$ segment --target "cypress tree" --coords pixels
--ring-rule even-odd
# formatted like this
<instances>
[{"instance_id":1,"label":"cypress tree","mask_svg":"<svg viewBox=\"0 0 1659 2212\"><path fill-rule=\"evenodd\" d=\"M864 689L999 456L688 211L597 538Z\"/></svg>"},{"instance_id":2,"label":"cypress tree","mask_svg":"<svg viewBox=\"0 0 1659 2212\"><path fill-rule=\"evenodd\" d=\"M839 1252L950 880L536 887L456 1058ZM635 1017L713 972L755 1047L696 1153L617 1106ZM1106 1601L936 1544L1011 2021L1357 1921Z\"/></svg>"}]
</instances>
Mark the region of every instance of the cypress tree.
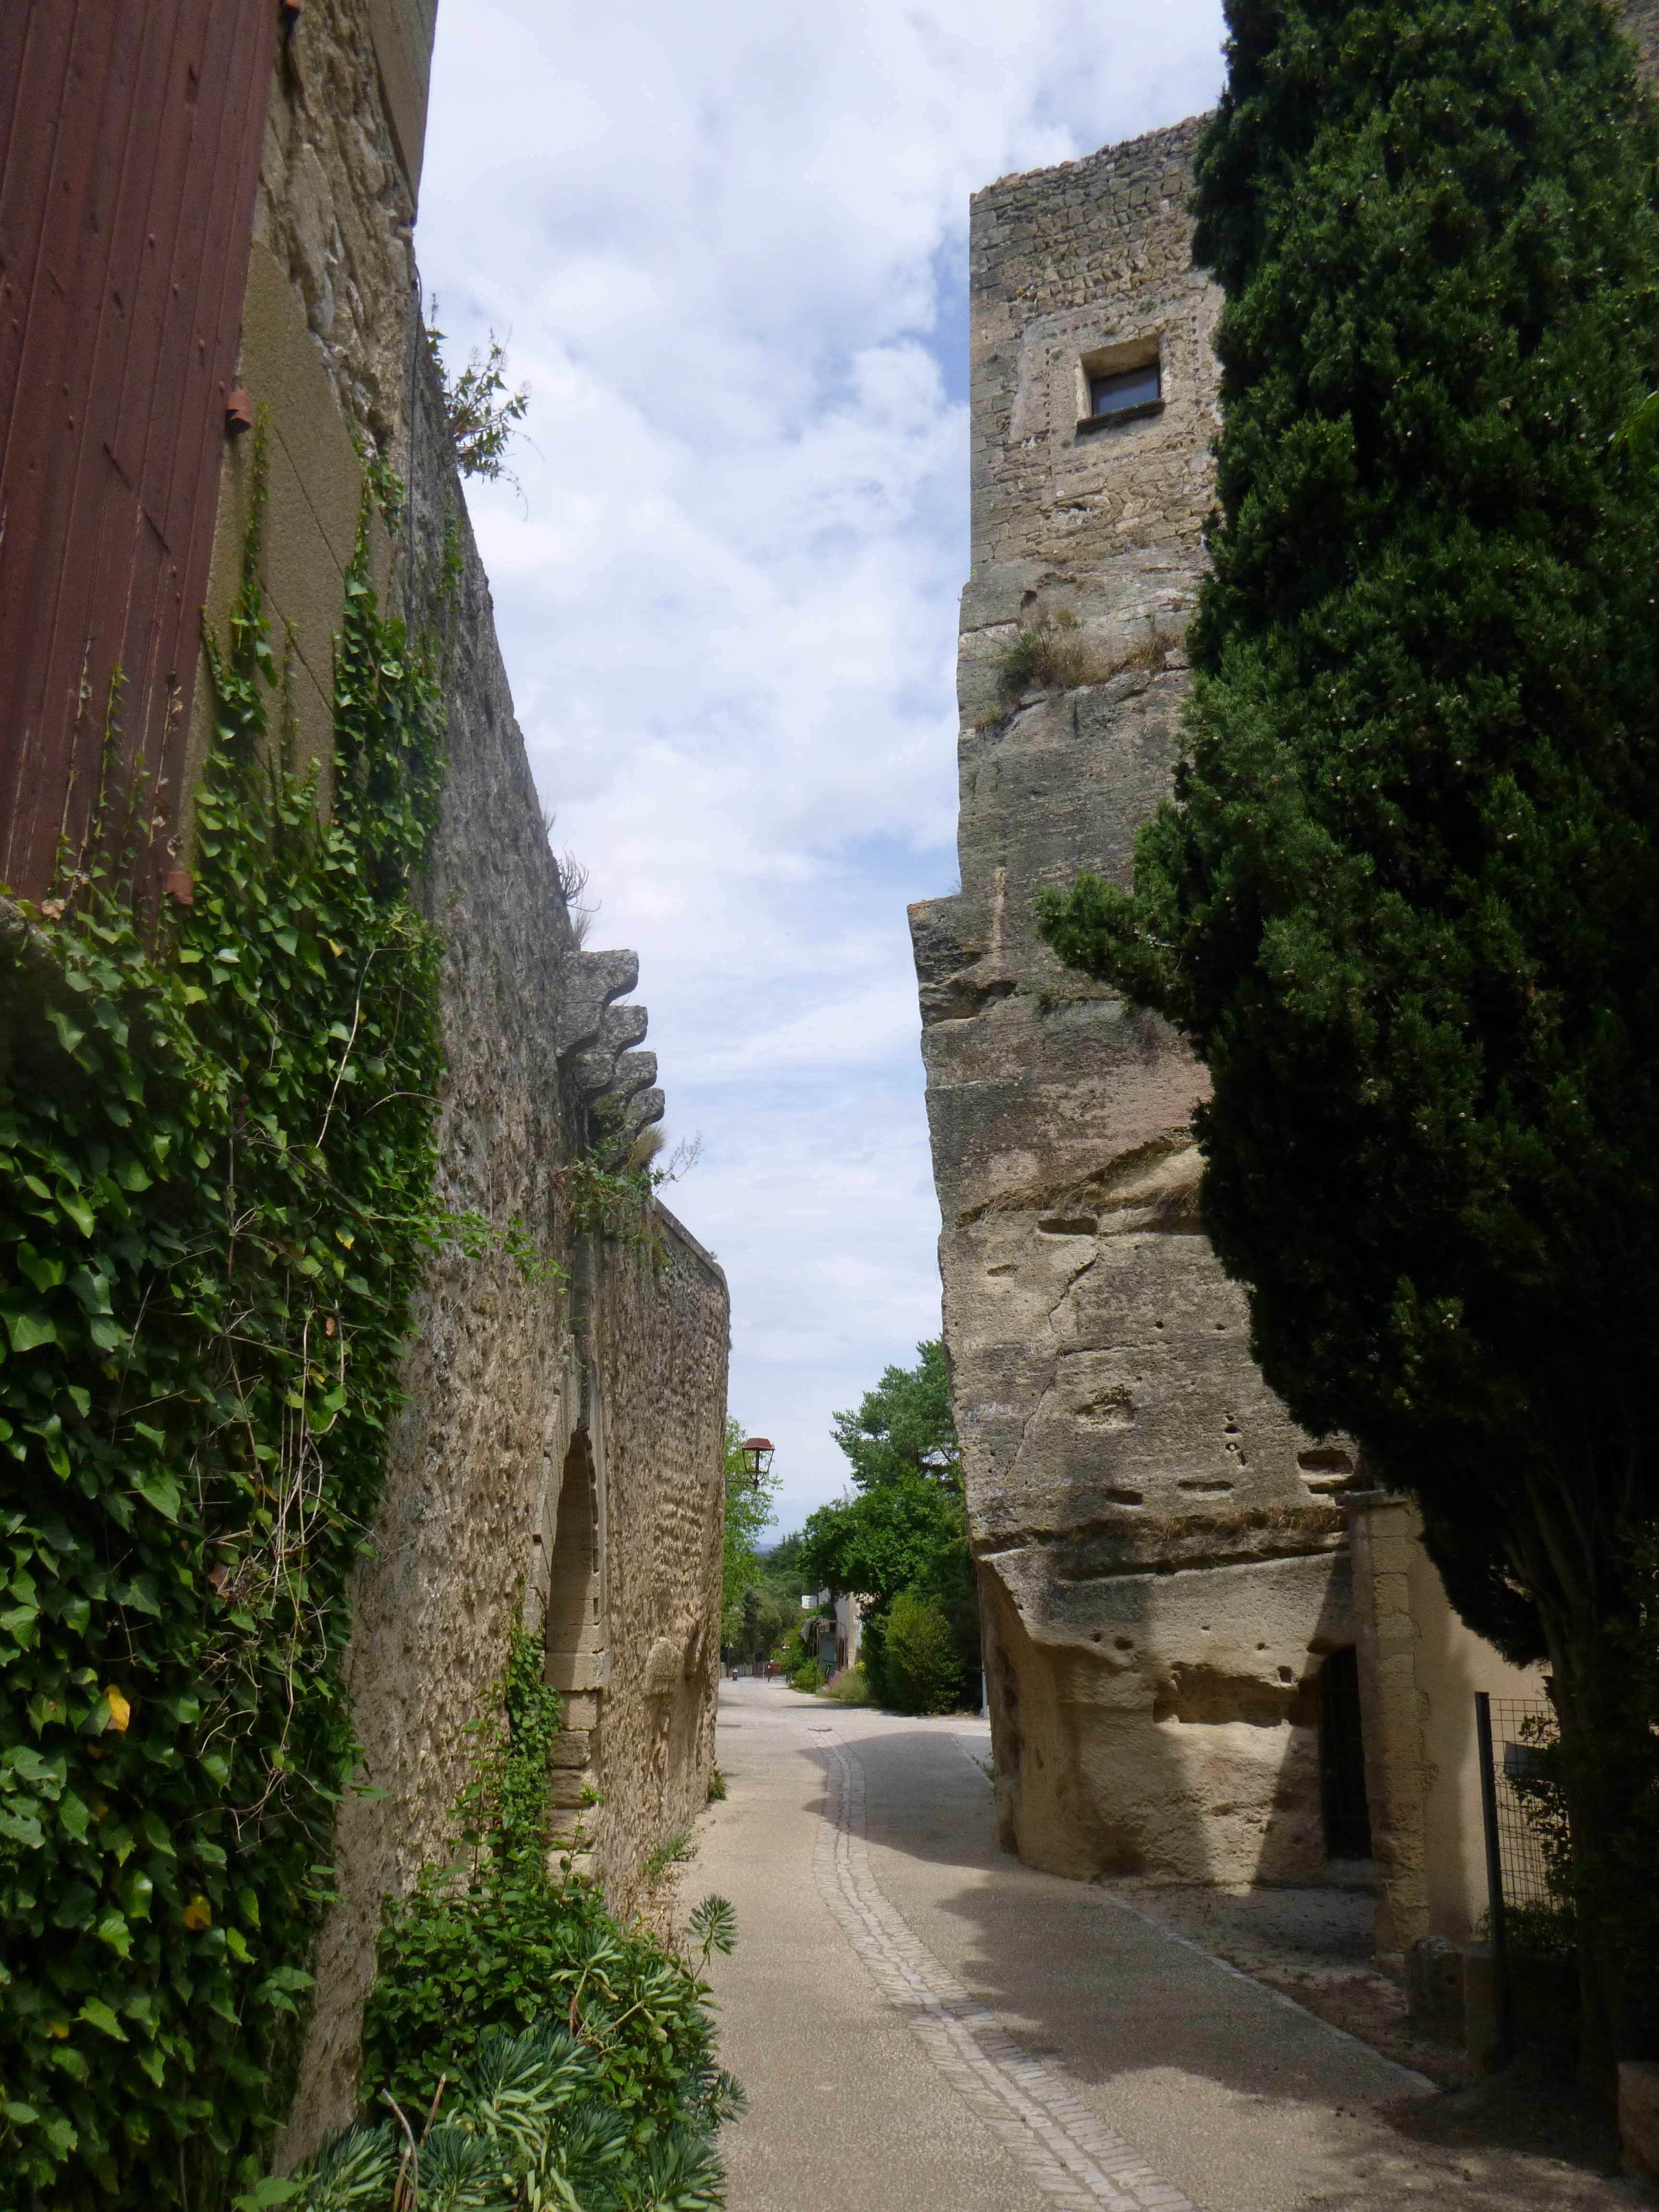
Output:
<instances>
[{"instance_id":1,"label":"cypress tree","mask_svg":"<svg viewBox=\"0 0 1659 2212\"><path fill-rule=\"evenodd\" d=\"M1200 1118L1206 1221L1224 1267L1249 1287L1255 1352L1267 1378L1307 1428L1357 1436L1374 1476L1419 1498L1431 1550L1464 1618L1516 1657L1548 1656L1560 1726L1592 2064L1656 2051L1659 1575L1652 1539L1659 1458L1659 497L1618 433L1659 379L1659 143L1627 44L1595 0L1231 0L1229 83L1199 156L1196 251L1225 289L1213 562L1188 635L1195 677L1176 791L1138 839L1133 896L1087 877L1046 901L1042 930L1062 957L1158 1009L1196 1043L1213 1085Z\"/></svg>"}]
</instances>

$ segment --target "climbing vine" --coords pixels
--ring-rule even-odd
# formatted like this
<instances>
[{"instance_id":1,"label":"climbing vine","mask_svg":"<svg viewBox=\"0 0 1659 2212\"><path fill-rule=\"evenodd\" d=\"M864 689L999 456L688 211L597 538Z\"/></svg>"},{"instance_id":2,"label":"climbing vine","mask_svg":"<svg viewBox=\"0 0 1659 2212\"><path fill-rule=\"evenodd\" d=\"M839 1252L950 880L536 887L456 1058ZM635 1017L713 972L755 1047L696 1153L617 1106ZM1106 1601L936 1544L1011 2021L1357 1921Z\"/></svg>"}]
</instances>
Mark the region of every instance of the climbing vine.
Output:
<instances>
[{"instance_id":1,"label":"climbing vine","mask_svg":"<svg viewBox=\"0 0 1659 2212\"><path fill-rule=\"evenodd\" d=\"M196 805L197 868L188 902L145 919L123 898L124 857L106 847L0 944L0 2202L19 2207L120 2202L202 2206L256 2178L291 2063L315 1916L330 1893L329 1837L354 1755L338 1663L347 1634L346 1581L374 1507L417 1269L433 1237L439 945L411 894L436 822L442 774L440 684L431 659L378 611L360 533L337 651L331 791L292 758L282 677L256 581L264 465L256 453L253 520L228 639L212 649L214 736Z\"/></svg>"}]
</instances>

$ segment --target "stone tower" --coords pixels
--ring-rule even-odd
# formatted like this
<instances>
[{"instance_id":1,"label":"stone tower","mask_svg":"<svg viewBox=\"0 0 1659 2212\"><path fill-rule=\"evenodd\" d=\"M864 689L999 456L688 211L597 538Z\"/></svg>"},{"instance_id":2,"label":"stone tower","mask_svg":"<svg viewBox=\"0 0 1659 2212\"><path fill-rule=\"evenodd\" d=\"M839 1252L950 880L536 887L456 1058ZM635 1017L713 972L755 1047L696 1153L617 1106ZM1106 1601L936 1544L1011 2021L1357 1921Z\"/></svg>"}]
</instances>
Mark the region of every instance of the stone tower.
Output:
<instances>
[{"instance_id":1,"label":"stone tower","mask_svg":"<svg viewBox=\"0 0 1659 2212\"><path fill-rule=\"evenodd\" d=\"M1224 1279L1194 1218L1200 1163L1188 1126L1204 1073L1166 1026L1060 964L1034 933L1033 895L1087 868L1127 884L1134 832L1169 787L1187 680L1181 641L1203 561L1201 522L1211 504L1218 291L1190 259L1192 121L1057 168L1001 180L974 199L971 222L972 575L963 597L958 672L961 892L912 908L941 1237L945 1327L981 1591L1003 1840L1034 1863L1073 1875L1135 1870L1183 1881L1306 1880L1334 1846L1331 1790L1358 1762L1340 1692L1352 1632L1342 1491L1352 1474L1346 1455L1300 1435L1249 1357L1244 1296ZM1006 661L1022 630L1048 642L1032 672L1016 688Z\"/></svg>"}]
</instances>

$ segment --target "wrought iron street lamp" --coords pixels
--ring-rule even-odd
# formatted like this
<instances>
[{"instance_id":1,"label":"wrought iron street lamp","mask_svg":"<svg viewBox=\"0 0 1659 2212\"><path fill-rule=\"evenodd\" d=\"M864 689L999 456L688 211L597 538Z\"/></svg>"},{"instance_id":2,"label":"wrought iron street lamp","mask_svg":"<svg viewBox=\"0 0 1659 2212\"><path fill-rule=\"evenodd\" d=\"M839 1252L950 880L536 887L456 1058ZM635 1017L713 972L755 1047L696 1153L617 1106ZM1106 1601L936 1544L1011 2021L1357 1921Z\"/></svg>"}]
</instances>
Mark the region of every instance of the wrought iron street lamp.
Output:
<instances>
[{"instance_id":1,"label":"wrought iron street lamp","mask_svg":"<svg viewBox=\"0 0 1659 2212\"><path fill-rule=\"evenodd\" d=\"M762 1437L751 1437L745 1439L739 1449L744 1472L757 1483L769 1473L774 1455L774 1447L770 1440Z\"/></svg>"}]
</instances>

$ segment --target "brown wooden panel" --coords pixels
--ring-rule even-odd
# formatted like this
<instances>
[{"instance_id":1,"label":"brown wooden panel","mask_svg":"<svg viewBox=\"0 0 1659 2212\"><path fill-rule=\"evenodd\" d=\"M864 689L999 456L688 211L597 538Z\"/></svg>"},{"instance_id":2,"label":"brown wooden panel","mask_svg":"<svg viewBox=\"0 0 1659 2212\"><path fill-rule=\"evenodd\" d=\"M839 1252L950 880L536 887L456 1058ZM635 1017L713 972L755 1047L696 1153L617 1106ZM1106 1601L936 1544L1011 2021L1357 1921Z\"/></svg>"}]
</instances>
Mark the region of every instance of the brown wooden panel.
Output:
<instances>
[{"instance_id":1,"label":"brown wooden panel","mask_svg":"<svg viewBox=\"0 0 1659 2212\"><path fill-rule=\"evenodd\" d=\"M78 851L91 823L112 678L123 686L115 755L123 787L140 773L160 782L164 826L144 862L151 884L167 868L166 833L175 819L246 264L258 167L277 36L276 0L0 0L0 883L37 899L51 887L63 834Z\"/></svg>"}]
</instances>

